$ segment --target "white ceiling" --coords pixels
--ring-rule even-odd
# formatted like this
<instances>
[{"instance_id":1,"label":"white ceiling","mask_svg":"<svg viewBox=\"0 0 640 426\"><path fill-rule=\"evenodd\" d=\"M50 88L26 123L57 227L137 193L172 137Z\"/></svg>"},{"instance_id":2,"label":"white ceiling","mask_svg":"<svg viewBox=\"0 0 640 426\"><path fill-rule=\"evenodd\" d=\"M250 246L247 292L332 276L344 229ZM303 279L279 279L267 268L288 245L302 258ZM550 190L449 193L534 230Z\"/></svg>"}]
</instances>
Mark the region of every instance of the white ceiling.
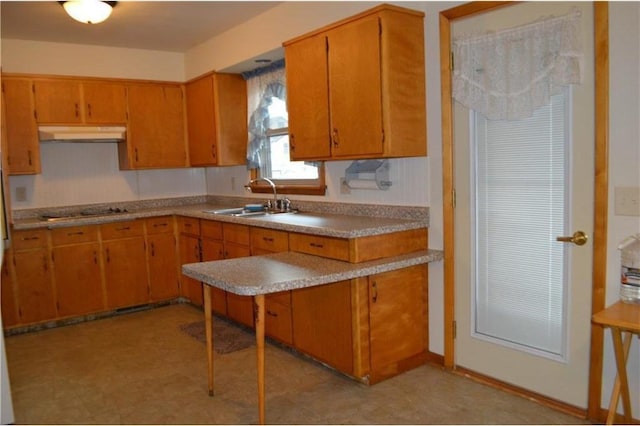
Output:
<instances>
[{"instance_id":1,"label":"white ceiling","mask_svg":"<svg viewBox=\"0 0 640 426\"><path fill-rule=\"evenodd\" d=\"M183 52L279 4L274 1L119 1L113 10L111 17L103 23L92 25L79 23L68 16L58 1L0 1L1 28L1 38L58 42L133 48L177 52Z\"/></svg>"}]
</instances>

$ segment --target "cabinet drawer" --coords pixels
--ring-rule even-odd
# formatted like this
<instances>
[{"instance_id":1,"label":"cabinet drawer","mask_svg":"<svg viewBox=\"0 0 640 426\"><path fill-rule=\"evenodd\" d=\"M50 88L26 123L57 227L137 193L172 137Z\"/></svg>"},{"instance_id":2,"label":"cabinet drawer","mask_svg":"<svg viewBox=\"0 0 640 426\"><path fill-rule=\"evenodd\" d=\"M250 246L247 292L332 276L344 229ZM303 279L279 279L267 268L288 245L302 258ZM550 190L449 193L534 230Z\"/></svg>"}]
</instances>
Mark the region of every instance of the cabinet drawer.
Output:
<instances>
[{"instance_id":1,"label":"cabinet drawer","mask_svg":"<svg viewBox=\"0 0 640 426\"><path fill-rule=\"evenodd\" d=\"M249 231L249 227L245 225L240 225L228 223L223 223L222 225L224 240L226 242L232 242L243 245L249 246L250 242Z\"/></svg>"},{"instance_id":2,"label":"cabinet drawer","mask_svg":"<svg viewBox=\"0 0 640 426\"><path fill-rule=\"evenodd\" d=\"M291 291L284 291L282 292L267 294L265 298L267 304L273 303L277 303L286 306L291 306Z\"/></svg>"},{"instance_id":3,"label":"cabinet drawer","mask_svg":"<svg viewBox=\"0 0 640 426\"><path fill-rule=\"evenodd\" d=\"M200 225L201 232L201 236L204 237L217 240L222 240L223 237L222 224L221 222L206 220L201 220Z\"/></svg>"},{"instance_id":4,"label":"cabinet drawer","mask_svg":"<svg viewBox=\"0 0 640 426\"><path fill-rule=\"evenodd\" d=\"M120 222L104 224L100 226L101 234L103 240L109 240L132 237L144 235L143 221L128 221L124 222Z\"/></svg>"},{"instance_id":5,"label":"cabinet drawer","mask_svg":"<svg viewBox=\"0 0 640 426\"><path fill-rule=\"evenodd\" d=\"M279 252L288 251L289 249L288 232L261 228L251 228L251 245L253 254L258 254L254 251L261 251Z\"/></svg>"},{"instance_id":6,"label":"cabinet drawer","mask_svg":"<svg viewBox=\"0 0 640 426\"><path fill-rule=\"evenodd\" d=\"M172 216L164 216L160 217L146 219L146 224L147 234L173 233L174 229L174 220Z\"/></svg>"},{"instance_id":7,"label":"cabinet drawer","mask_svg":"<svg viewBox=\"0 0 640 426\"><path fill-rule=\"evenodd\" d=\"M300 252L338 260L349 261L349 240L344 239L295 233L291 233L289 237L289 243L290 251Z\"/></svg>"},{"instance_id":8,"label":"cabinet drawer","mask_svg":"<svg viewBox=\"0 0 640 426\"><path fill-rule=\"evenodd\" d=\"M87 226L80 226L61 228L53 229L51 232L52 242L54 246L74 244L97 241L98 237L98 226L85 225Z\"/></svg>"},{"instance_id":9,"label":"cabinet drawer","mask_svg":"<svg viewBox=\"0 0 640 426\"><path fill-rule=\"evenodd\" d=\"M42 229L38 230L34 230L16 231L12 232L12 244L15 250L20 250L29 249L47 246L47 230Z\"/></svg>"},{"instance_id":10,"label":"cabinet drawer","mask_svg":"<svg viewBox=\"0 0 640 426\"><path fill-rule=\"evenodd\" d=\"M200 220L196 218L182 217L178 217L177 221L178 231L180 233L199 236L200 234Z\"/></svg>"}]
</instances>

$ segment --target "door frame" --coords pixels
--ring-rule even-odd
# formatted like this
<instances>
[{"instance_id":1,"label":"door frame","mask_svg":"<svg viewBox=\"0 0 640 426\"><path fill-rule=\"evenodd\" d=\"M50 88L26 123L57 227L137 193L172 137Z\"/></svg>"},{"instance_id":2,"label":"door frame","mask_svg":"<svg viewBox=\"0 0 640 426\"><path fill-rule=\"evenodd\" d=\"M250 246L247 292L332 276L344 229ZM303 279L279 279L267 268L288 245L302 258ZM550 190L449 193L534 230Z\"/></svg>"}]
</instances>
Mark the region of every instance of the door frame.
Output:
<instances>
[{"instance_id":1,"label":"door frame","mask_svg":"<svg viewBox=\"0 0 640 426\"><path fill-rule=\"evenodd\" d=\"M443 207L444 275L444 366L455 371L455 271L454 238L455 227L454 216L455 203L454 168L453 111L451 65L451 24L456 20L511 5L517 3L510 1L474 1L440 12L439 17L441 96ZM594 11L595 111L594 223L593 238L592 295L592 314L604 309L605 305L607 254L609 163L608 155L609 137L609 34L608 2L595 1L593 5ZM588 405L585 415L590 419L604 421L604 416L601 408L604 338L604 331L602 327L591 324L591 330Z\"/></svg>"}]
</instances>

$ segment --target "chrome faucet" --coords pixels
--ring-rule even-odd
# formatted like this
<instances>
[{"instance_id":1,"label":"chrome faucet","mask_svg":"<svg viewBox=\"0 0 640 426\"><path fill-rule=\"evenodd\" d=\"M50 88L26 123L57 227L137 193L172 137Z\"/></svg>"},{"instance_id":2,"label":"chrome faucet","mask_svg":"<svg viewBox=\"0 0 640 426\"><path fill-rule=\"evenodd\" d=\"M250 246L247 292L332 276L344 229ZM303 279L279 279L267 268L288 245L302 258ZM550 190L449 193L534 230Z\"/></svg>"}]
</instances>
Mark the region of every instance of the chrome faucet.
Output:
<instances>
[{"instance_id":1,"label":"chrome faucet","mask_svg":"<svg viewBox=\"0 0 640 426\"><path fill-rule=\"evenodd\" d=\"M268 183L271 187L273 191L274 197L273 206L271 208L276 209L278 204L278 200L277 191L275 183L271 180L267 178L263 177L259 177L261 178L252 179L246 187L250 190L252 184L260 181L264 181Z\"/></svg>"}]
</instances>

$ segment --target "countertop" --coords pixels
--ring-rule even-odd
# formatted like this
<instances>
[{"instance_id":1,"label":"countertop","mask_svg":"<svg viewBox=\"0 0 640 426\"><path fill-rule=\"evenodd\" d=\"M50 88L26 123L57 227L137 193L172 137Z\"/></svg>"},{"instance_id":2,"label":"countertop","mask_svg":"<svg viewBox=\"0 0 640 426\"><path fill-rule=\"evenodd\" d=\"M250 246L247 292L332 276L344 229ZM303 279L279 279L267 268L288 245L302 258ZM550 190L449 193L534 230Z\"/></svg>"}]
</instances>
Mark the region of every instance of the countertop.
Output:
<instances>
[{"instance_id":1,"label":"countertop","mask_svg":"<svg viewBox=\"0 0 640 426\"><path fill-rule=\"evenodd\" d=\"M138 209L123 213L89 216L79 215L55 221L46 221L39 218L28 218L13 220L13 230L51 229L72 226L93 225L168 215L177 215L259 227L279 230L342 238L352 238L376 235L428 227L428 220L418 219L400 219L381 217L362 216L326 213L300 212L295 214L273 215L254 217L238 217L212 214L204 211L238 206L221 205L208 203L202 204Z\"/></svg>"},{"instance_id":2,"label":"countertop","mask_svg":"<svg viewBox=\"0 0 640 426\"><path fill-rule=\"evenodd\" d=\"M360 263L351 263L295 252L285 252L259 256L186 264L182 266L182 272L186 275L201 281L208 285L222 289L238 295L252 296L315 286L404 268L420 264L424 264L442 259L442 252L435 250L423 250L418 252Z\"/></svg>"}]
</instances>

